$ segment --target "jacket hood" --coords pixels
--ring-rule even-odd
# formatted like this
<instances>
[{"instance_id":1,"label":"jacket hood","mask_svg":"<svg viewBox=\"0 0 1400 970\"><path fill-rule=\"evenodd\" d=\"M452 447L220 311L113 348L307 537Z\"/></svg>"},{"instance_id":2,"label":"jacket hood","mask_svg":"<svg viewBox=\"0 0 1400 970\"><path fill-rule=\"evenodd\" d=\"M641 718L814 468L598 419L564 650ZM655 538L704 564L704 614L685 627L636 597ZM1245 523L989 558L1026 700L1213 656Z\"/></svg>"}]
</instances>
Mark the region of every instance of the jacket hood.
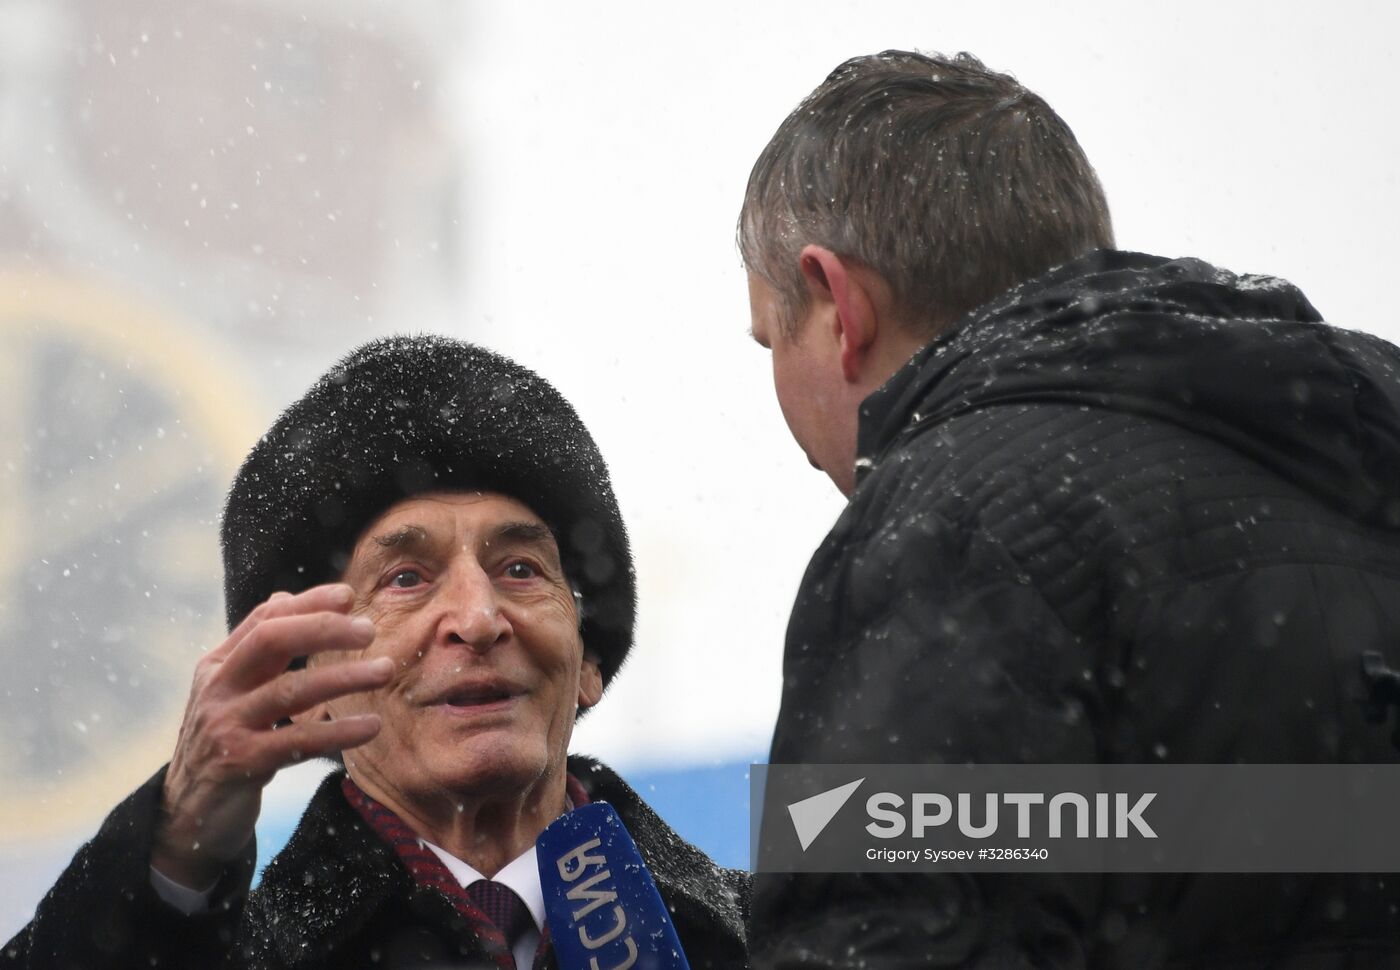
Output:
<instances>
[{"instance_id":1,"label":"jacket hood","mask_svg":"<svg viewBox=\"0 0 1400 970\"><path fill-rule=\"evenodd\" d=\"M862 404L856 473L861 476L908 435L969 410L998 405L1055 402L1136 413L1177 424L1223 442L1360 520L1400 529L1400 350L1380 338L1327 325L1299 290L1279 278L1236 275L1195 259L1169 260L1144 254L1104 251L1088 255L1019 286L968 315L923 350Z\"/></svg>"}]
</instances>

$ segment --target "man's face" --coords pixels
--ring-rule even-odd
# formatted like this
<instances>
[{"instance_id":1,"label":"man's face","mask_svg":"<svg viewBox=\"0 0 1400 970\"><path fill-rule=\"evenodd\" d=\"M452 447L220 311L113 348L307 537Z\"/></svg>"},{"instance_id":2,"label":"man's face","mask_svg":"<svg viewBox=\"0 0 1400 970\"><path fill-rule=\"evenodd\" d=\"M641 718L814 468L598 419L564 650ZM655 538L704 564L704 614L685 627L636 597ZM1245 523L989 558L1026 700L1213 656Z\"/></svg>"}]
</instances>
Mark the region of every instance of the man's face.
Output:
<instances>
[{"instance_id":1,"label":"man's face","mask_svg":"<svg viewBox=\"0 0 1400 970\"><path fill-rule=\"evenodd\" d=\"M603 691L597 663L584 659L574 595L562 571L557 543L544 523L523 503L495 493L443 493L422 495L395 504L370 525L358 541L343 579L356 591L355 613L373 620L377 637L361 655L391 657L397 670L392 681L381 690L331 702L331 716L377 711L383 726L375 739L345 754L354 776L401 800L523 792L561 777L577 707L595 704Z\"/></svg>"},{"instance_id":2,"label":"man's face","mask_svg":"<svg viewBox=\"0 0 1400 970\"><path fill-rule=\"evenodd\" d=\"M774 382L779 405L791 433L812 465L825 472L846 496L853 490L858 400L854 400L842 376L839 343L823 329L823 320L813 311L798 323L795 335L787 336L782 331L776 290L752 272L748 277L753 338L771 352Z\"/></svg>"}]
</instances>

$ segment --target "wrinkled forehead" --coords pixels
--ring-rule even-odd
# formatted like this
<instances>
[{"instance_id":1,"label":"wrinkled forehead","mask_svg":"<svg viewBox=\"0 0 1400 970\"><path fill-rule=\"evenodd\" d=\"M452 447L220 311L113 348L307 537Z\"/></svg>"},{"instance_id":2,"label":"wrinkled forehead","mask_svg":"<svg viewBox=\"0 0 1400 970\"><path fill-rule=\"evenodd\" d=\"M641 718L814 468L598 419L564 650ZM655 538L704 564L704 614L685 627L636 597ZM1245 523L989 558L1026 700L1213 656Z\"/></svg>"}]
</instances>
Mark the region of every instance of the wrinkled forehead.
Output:
<instances>
[{"instance_id":1,"label":"wrinkled forehead","mask_svg":"<svg viewBox=\"0 0 1400 970\"><path fill-rule=\"evenodd\" d=\"M558 541L549 525L526 504L510 496L495 492L471 490L446 490L419 494L393 503L366 525L355 542L345 574L348 578L357 568L381 559L397 550L449 549L476 542L508 541L536 546L556 561L560 555Z\"/></svg>"}]
</instances>

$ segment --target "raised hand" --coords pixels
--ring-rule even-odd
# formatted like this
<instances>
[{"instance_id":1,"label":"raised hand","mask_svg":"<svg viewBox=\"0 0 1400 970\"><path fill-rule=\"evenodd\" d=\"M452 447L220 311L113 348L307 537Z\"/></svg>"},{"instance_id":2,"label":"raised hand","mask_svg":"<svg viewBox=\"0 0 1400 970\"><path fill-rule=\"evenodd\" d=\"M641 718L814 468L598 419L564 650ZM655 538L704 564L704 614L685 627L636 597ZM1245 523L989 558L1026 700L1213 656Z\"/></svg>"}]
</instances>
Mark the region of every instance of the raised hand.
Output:
<instances>
[{"instance_id":1,"label":"raised hand","mask_svg":"<svg viewBox=\"0 0 1400 970\"><path fill-rule=\"evenodd\" d=\"M375 629L369 619L348 616L354 598L350 586L335 584L315 587L296 595L277 593L254 610L225 641L198 661L174 755L165 779L162 817L151 861L157 870L176 882L197 890L213 885L224 865L238 856L252 837L264 787L280 768L304 759L355 747L373 738L381 728L378 715L368 714L336 719L287 723L287 719L327 699L384 686L394 673L389 658L347 661L288 671L292 659L328 651L360 650L373 641Z\"/></svg>"}]
</instances>

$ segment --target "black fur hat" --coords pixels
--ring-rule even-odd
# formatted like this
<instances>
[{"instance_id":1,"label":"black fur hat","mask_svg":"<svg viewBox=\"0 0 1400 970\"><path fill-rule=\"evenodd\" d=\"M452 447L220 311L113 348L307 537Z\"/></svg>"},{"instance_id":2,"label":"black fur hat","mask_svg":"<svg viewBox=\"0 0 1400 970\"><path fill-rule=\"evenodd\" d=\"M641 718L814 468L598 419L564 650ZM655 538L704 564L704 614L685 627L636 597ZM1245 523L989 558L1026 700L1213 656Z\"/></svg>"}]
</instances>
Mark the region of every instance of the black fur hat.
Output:
<instances>
[{"instance_id":1,"label":"black fur hat","mask_svg":"<svg viewBox=\"0 0 1400 970\"><path fill-rule=\"evenodd\" d=\"M282 414L245 460L228 495L221 531L227 620L230 630L276 590L295 592L339 578L363 529L396 501L433 490L484 490L511 496L531 508L556 533L565 572L582 596L582 637L586 648L598 656L605 685L622 664L632 644L635 613L635 579L628 540L604 462L592 438L569 403L544 379L513 361L471 344L436 336L390 337L363 345L343 358Z\"/></svg>"}]
</instances>

